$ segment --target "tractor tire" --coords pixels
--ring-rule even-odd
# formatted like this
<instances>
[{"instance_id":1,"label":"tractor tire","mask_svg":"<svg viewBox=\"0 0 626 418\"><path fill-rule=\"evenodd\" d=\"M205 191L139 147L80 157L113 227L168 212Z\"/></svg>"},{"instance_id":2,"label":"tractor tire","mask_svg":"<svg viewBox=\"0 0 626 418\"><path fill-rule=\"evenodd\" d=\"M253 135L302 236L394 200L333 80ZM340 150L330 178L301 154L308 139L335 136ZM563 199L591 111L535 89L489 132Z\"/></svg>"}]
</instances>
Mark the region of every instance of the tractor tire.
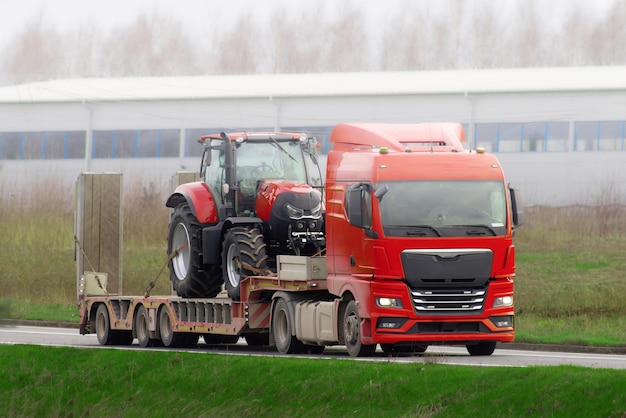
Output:
<instances>
[{"instance_id":1,"label":"tractor tire","mask_svg":"<svg viewBox=\"0 0 626 418\"><path fill-rule=\"evenodd\" d=\"M222 277L219 265L204 265L202 254L202 226L192 212L188 204L183 204L176 207L172 215L169 228L168 245L168 254L178 250L178 254L172 257L168 264L173 287L178 295L185 298L202 297L213 297L221 291Z\"/></svg>"},{"instance_id":2,"label":"tractor tire","mask_svg":"<svg viewBox=\"0 0 626 418\"><path fill-rule=\"evenodd\" d=\"M222 263L223 281L228 295L231 299L236 301L240 300L240 284L241 280L249 276L257 276L267 274L269 271L267 263L268 257L266 251L266 245L262 234L257 228L243 227L233 227L225 233L223 244Z\"/></svg>"}]
</instances>

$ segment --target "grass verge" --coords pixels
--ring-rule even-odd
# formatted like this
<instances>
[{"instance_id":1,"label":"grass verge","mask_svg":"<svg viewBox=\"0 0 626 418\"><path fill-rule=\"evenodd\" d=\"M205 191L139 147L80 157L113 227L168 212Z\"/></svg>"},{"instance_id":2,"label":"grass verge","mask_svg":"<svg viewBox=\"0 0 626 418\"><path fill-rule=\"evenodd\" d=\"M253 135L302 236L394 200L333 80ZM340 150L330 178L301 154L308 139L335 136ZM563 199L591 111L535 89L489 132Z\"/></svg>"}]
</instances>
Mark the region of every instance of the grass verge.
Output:
<instances>
[{"instance_id":1,"label":"grass verge","mask_svg":"<svg viewBox=\"0 0 626 418\"><path fill-rule=\"evenodd\" d=\"M359 362L334 359L315 359L233 356L159 351L89 350L32 346L5 346L0 346L0 409L6 417L29 416L110 416L157 417L161 416L226 417L254 416L311 417L325 416L404 417L472 417L487 414L494 417L593 416L622 417L626 410L626 374L618 370L598 370L574 367L484 368L449 366L428 362L407 364Z\"/></svg>"}]
</instances>

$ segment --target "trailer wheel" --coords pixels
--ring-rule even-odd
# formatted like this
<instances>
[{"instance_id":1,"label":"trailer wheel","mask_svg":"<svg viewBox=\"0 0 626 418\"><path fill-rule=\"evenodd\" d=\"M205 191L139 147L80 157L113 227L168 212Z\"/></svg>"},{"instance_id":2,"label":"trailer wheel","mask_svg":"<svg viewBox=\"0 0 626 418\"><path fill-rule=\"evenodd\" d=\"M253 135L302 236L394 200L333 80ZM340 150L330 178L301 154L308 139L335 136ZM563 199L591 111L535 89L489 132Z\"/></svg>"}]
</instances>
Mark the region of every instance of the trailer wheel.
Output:
<instances>
[{"instance_id":1,"label":"trailer wheel","mask_svg":"<svg viewBox=\"0 0 626 418\"><path fill-rule=\"evenodd\" d=\"M149 323L149 319L145 308L142 304L139 308L135 317L134 329L140 346L143 347L150 347L158 345L159 341L154 339L150 338Z\"/></svg>"},{"instance_id":2,"label":"trailer wheel","mask_svg":"<svg viewBox=\"0 0 626 418\"><path fill-rule=\"evenodd\" d=\"M169 347L180 347L183 343L185 335L181 333L174 332L172 328L172 323L169 311L166 307L162 307L159 316L159 329L162 342L164 346Z\"/></svg>"},{"instance_id":3,"label":"trailer wheel","mask_svg":"<svg viewBox=\"0 0 626 418\"><path fill-rule=\"evenodd\" d=\"M240 300L240 284L241 280L249 276L256 276L265 274L269 271L267 263L266 245L262 234L257 228L239 227L233 227L226 232L223 243L222 267L224 284L230 298L237 301Z\"/></svg>"},{"instance_id":4,"label":"trailer wheel","mask_svg":"<svg viewBox=\"0 0 626 418\"><path fill-rule=\"evenodd\" d=\"M188 204L182 204L177 206L172 215L169 228L168 243L168 255L177 250L178 254L173 257L168 264L173 288L180 297L213 297L220 292L222 284L222 276L219 265L204 265L202 254L202 226L192 212Z\"/></svg>"},{"instance_id":5,"label":"trailer wheel","mask_svg":"<svg viewBox=\"0 0 626 418\"><path fill-rule=\"evenodd\" d=\"M278 351L283 354L291 354L303 352L304 346L293 334L292 331L293 325L289 313L288 304L283 298L278 298L275 304L272 316L272 331L275 343Z\"/></svg>"},{"instance_id":6,"label":"trailer wheel","mask_svg":"<svg viewBox=\"0 0 626 418\"><path fill-rule=\"evenodd\" d=\"M488 341L490 342L481 342L477 344L470 344L466 345L466 349L471 356L487 356L492 355L494 351L496 346L496 342Z\"/></svg>"},{"instance_id":7,"label":"trailer wheel","mask_svg":"<svg viewBox=\"0 0 626 418\"><path fill-rule=\"evenodd\" d=\"M110 320L107 308L105 304L100 304L96 312L95 324L95 328L98 341L100 345L113 345L113 334L110 328Z\"/></svg>"},{"instance_id":8,"label":"trailer wheel","mask_svg":"<svg viewBox=\"0 0 626 418\"><path fill-rule=\"evenodd\" d=\"M351 357L364 357L371 356L375 353L376 345L367 345L362 343L360 333L361 320L358 313L358 308L355 301L351 299L346 306L343 317L341 330L343 333L343 337L348 352Z\"/></svg>"}]
</instances>

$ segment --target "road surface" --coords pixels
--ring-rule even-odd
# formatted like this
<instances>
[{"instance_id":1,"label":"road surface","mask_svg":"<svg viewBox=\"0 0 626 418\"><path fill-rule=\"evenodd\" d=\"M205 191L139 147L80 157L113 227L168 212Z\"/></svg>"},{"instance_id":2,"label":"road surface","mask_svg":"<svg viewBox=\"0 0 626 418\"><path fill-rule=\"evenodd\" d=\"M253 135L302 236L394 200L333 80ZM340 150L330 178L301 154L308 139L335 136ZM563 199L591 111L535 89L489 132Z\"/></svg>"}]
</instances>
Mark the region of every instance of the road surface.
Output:
<instances>
[{"instance_id":1,"label":"road surface","mask_svg":"<svg viewBox=\"0 0 626 418\"><path fill-rule=\"evenodd\" d=\"M464 347L442 346L430 346L424 355L419 356L411 355L393 357L392 361L400 363L429 362L452 365L520 367L570 365L595 368L626 369L626 355L616 354L605 354L558 352L527 351L497 348L493 355L484 357L470 357ZM29 344L86 348L106 348L99 346L95 334L81 336L76 328L60 328L29 326L4 326L0 327L0 344ZM268 348L248 347L242 338L238 344L225 346L206 346L201 338L197 349L183 351L200 351L210 353L221 353L231 355L272 355L279 356L280 354ZM314 357L331 358L349 358L343 346L327 347L324 354ZM390 358L379 350L373 358L362 359L369 361L390 361ZM134 344L127 348L132 350L141 349L135 340Z\"/></svg>"}]
</instances>

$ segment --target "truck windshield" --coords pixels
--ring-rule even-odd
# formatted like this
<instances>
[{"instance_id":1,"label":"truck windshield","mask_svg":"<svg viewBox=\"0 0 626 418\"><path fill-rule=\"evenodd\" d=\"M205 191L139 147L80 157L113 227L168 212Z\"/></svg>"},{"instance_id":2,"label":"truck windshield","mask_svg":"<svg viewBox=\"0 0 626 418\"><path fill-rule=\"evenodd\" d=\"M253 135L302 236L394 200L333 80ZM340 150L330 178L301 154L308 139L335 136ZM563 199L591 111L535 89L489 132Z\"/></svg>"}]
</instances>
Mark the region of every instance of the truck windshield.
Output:
<instances>
[{"instance_id":1,"label":"truck windshield","mask_svg":"<svg viewBox=\"0 0 626 418\"><path fill-rule=\"evenodd\" d=\"M490 181L442 180L440 181L405 181L381 182L379 186L387 185L388 191L380 198L380 212L385 236L440 237L463 236L489 236L504 235L506 231L506 208L505 189L502 181Z\"/></svg>"}]
</instances>

